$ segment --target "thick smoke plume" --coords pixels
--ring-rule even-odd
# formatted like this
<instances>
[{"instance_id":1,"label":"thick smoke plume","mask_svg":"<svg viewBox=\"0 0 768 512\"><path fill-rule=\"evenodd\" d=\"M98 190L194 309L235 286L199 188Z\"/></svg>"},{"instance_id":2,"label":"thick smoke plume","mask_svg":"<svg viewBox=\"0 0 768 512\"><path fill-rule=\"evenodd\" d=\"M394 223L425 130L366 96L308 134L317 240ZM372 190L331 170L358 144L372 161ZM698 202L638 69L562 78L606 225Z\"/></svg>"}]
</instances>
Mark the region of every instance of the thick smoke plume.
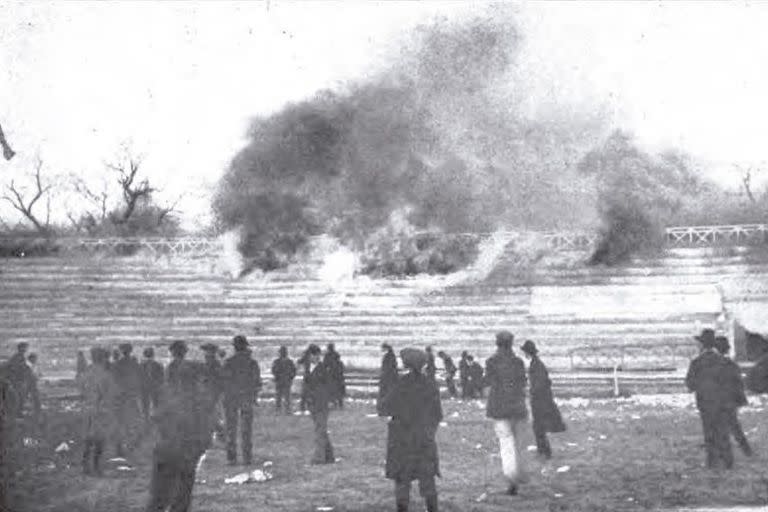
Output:
<instances>
[{"instance_id":1,"label":"thick smoke plume","mask_svg":"<svg viewBox=\"0 0 768 512\"><path fill-rule=\"evenodd\" d=\"M489 232L500 226L510 229L569 229L592 220L595 200L571 161L595 130L571 115L567 125L534 121L523 114L521 92L515 70L520 34L514 23L504 16L455 23L441 20L414 33L392 67L376 77L346 86L344 90L322 91L306 101L290 105L274 115L253 120L249 133L250 143L235 156L219 184L213 204L221 230L241 229L240 251L255 265L266 270L282 266L303 247L309 236L325 233L332 235L356 250L362 250L373 234L387 228L395 212L403 212L414 231L453 232ZM474 257L476 250L467 249L464 259ZM466 262L442 265L447 271Z\"/></svg>"}]
</instances>

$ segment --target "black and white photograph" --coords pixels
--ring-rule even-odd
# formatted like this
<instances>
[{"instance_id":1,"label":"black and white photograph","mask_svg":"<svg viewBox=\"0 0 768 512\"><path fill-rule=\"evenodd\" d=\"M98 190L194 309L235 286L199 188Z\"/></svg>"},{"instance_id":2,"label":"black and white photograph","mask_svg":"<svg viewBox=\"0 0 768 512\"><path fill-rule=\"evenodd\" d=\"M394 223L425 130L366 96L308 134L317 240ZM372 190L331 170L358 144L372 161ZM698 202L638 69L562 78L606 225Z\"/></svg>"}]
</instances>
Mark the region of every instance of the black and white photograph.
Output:
<instances>
[{"instance_id":1,"label":"black and white photograph","mask_svg":"<svg viewBox=\"0 0 768 512\"><path fill-rule=\"evenodd\" d=\"M768 508L768 2L750 1L208 0L0 0L0 512L623 512L753 512Z\"/></svg>"}]
</instances>

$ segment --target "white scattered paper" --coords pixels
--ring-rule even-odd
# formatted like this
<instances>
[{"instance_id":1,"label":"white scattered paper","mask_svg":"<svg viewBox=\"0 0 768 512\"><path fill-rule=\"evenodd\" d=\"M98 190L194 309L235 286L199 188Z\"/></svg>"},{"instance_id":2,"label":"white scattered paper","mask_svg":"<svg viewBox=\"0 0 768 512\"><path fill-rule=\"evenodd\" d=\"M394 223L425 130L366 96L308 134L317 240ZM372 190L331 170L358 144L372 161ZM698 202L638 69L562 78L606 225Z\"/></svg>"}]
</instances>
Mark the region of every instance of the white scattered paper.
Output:
<instances>
[{"instance_id":1,"label":"white scattered paper","mask_svg":"<svg viewBox=\"0 0 768 512\"><path fill-rule=\"evenodd\" d=\"M569 471L570 470L570 466L566 465L558 468L557 468L556 472L559 473L564 473Z\"/></svg>"}]
</instances>

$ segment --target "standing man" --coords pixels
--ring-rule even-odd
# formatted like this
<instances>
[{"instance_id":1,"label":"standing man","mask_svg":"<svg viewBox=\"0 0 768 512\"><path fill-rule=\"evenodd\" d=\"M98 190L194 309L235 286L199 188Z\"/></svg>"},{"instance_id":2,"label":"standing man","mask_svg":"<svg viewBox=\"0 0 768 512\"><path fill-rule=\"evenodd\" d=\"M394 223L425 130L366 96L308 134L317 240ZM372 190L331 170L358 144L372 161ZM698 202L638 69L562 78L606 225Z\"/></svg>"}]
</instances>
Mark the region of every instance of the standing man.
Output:
<instances>
[{"instance_id":1,"label":"standing man","mask_svg":"<svg viewBox=\"0 0 768 512\"><path fill-rule=\"evenodd\" d=\"M86 370L81 381L81 389L83 400L84 436L83 473L87 475L93 474L101 475L101 460L106 440L112 429L114 418L114 401L117 390L112 374L106 367L109 355L107 351L98 347L93 347L90 352L92 363Z\"/></svg>"},{"instance_id":2,"label":"standing man","mask_svg":"<svg viewBox=\"0 0 768 512\"><path fill-rule=\"evenodd\" d=\"M346 393L344 370L344 365L341 360L340 355L335 349L335 345L331 343L327 345L327 350L323 362L326 368L330 382L331 402L340 409L343 408L343 404Z\"/></svg>"},{"instance_id":3,"label":"standing man","mask_svg":"<svg viewBox=\"0 0 768 512\"><path fill-rule=\"evenodd\" d=\"M201 349L204 353L204 361L201 375L203 388L207 391L212 402L212 420L214 430L218 438L223 439L225 435L225 431L222 412L220 405L220 401L223 390L223 367L221 362L218 357L219 350L215 344L209 343L201 345Z\"/></svg>"},{"instance_id":4,"label":"standing man","mask_svg":"<svg viewBox=\"0 0 768 512\"><path fill-rule=\"evenodd\" d=\"M558 433L566 430L560 411L554 401L551 386L551 382L546 367L538 356L537 346L530 340L526 340L521 349L530 360L529 367L530 398L532 417L532 425L538 454L549 460L552 455L551 446L547 437L547 433Z\"/></svg>"},{"instance_id":5,"label":"standing man","mask_svg":"<svg viewBox=\"0 0 768 512\"><path fill-rule=\"evenodd\" d=\"M383 353L378 386L377 409L380 416L385 416L382 407L382 402L389 392L397 383L399 378L397 360L394 351L390 345L385 343L380 346Z\"/></svg>"},{"instance_id":6,"label":"standing man","mask_svg":"<svg viewBox=\"0 0 768 512\"><path fill-rule=\"evenodd\" d=\"M281 346L278 354L278 358L274 360L271 369L275 384L276 394L276 410L279 414L283 409L283 403L285 413L290 415L291 409L291 391L292 383L296 375L296 367L294 363L288 356L288 351L286 346Z\"/></svg>"},{"instance_id":7,"label":"standing man","mask_svg":"<svg viewBox=\"0 0 768 512\"><path fill-rule=\"evenodd\" d=\"M314 425L315 441L315 447L311 464L329 464L335 462L334 452L328 433L329 402L331 398L330 386L332 385L326 367L321 361L321 350L316 344L310 344L306 352L308 364L305 379L306 399L308 408Z\"/></svg>"},{"instance_id":8,"label":"standing man","mask_svg":"<svg viewBox=\"0 0 768 512\"><path fill-rule=\"evenodd\" d=\"M455 398L457 395L457 391L455 385L455 376L457 369L451 358L443 351L439 351L438 356L442 359L446 376L445 378L446 384L450 397Z\"/></svg>"},{"instance_id":9,"label":"standing man","mask_svg":"<svg viewBox=\"0 0 768 512\"><path fill-rule=\"evenodd\" d=\"M125 456L125 451L132 448L137 417L139 416L139 403L141 391L141 369L136 358L132 354L132 346L129 342L119 345L121 356L114 364L112 370L117 387L116 408L117 426L116 452L119 457Z\"/></svg>"},{"instance_id":10,"label":"standing man","mask_svg":"<svg viewBox=\"0 0 768 512\"><path fill-rule=\"evenodd\" d=\"M7 378L14 389L17 397L16 405L17 409L16 414L18 417L22 417L26 400L33 380L32 372L27 364L26 354L30 344L24 342L17 343L17 351L5 364L5 373Z\"/></svg>"},{"instance_id":11,"label":"standing man","mask_svg":"<svg viewBox=\"0 0 768 512\"><path fill-rule=\"evenodd\" d=\"M299 406L301 413L305 413L307 406L307 400L306 383L309 373L309 355L306 349L296 363L302 368L302 377L300 395L300 402Z\"/></svg>"},{"instance_id":12,"label":"standing man","mask_svg":"<svg viewBox=\"0 0 768 512\"><path fill-rule=\"evenodd\" d=\"M715 349L725 358L730 376L729 381L734 384L732 406L729 412L728 423L730 432L745 456L750 457L753 453L738 418L738 408L748 404L744 389L744 385L741 376L741 370L738 364L729 358L730 346L728 339L723 336L715 336Z\"/></svg>"},{"instance_id":13,"label":"standing man","mask_svg":"<svg viewBox=\"0 0 768 512\"><path fill-rule=\"evenodd\" d=\"M436 369L435 358L431 346L427 346L425 350L427 357L426 368L425 373L426 377L432 380L432 381L436 381Z\"/></svg>"},{"instance_id":14,"label":"standing man","mask_svg":"<svg viewBox=\"0 0 768 512\"><path fill-rule=\"evenodd\" d=\"M154 359L154 350L152 347L144 348L143 355L144 359L141 364L141 400L142 410L145 420L149 422L151 411L156 410L159 404L161 390L164 380L164 372L163 365Z\"/></svg>"},{"instance_id":15,"label":"standing man","mask_svg":"<svg viewBox=\"0 0 768 512\"><path fill-rule=\"evenodd\" d=\"M485 381L490 388L487 404L487 416L493 420L496 434L499 440L503 473L509 483L507 493L511 495L518 495L518 486L524 475L521 445L521 428L527 418L527 409L525 401L526 376L524 362L512 352L513 335L507 331L502 331L496 334L497 352L486 361Z\"/></svg>"},{"instance_id":16,"label":"standing man","mask_svg":"<svg viewBox=\"0 0 768 512\"><path fill-rule=\"evenodd\" d=\"M185 359L188 350L186 344L183 340L174 340L169 347L169 352L171 353L172 359L166 370L166 383L173 392L179 383L178 378L178 372L188 363Z\"/></svg>"},{"instance_id":17,"label":"standing man","mask_svg":"<svg viewBox=\"0 0 768 512\"><path fill-rule=\"evenodd\" d=\"M729 427L730 410L734 407L733 396L734 383L729 382L729 371L725 358L715 350L715 337L713 329L702 329L700 336L693 337L700 343L701 353L690 364L686 378L686 384L689 390L695 393L697 406L701 417L706 448L706 466L711 469L721 465L730 470L733 465L733 455L730 442Z\"/></svg>"},{"instance_id":18,"label":"standing man","mask_svg":"<svg viewBox=\"0 0 768 512\"><path fill-rule=\"evenodd\" d=\"M223 371L225 422L227 431L227 458L230 465L236 464L237 456L237 441L238 419L240 423L241 444L243 464L248 465L252 464L252 436L253 408L262 385L259 365L251 356L245 336L238 335L233 338L234 355L225 361Z\"/></svg>"},{"instance_id":19,"label":"standing man","mask_svg":"<svg viewBox=\"0 0 768 512\"><path fill-rule=\"evenodd\" d=\"M461 393L461 398L464 399L470 398L469 389L468 390L469 382L469 366L468 357L469 355L467 351L462 351L458 370L459 374L460 384L462 390Z\"/></svg>"},{"instance_id":20,"label":"standing man","mask_svg":"<svg viewBox=\"0 0 768 512\"><path fill-rule=\"evenodd\" d=\"M484 391L484 371L482 365L476 361L472 355L468 355L467 359L469 364L469 397L473 399L476 398L482 398Z\"/></svg>"},{"instance_id":21,"label":"standing man","mask_svg":"<svg viewBox=\"0 0 768 512\"><path fill-rule=\"evenodd\" d=\"M386 477L395 481L396 511L406 512L409 508L411 484L412 480L418 480L420 492L425 501L428 512L437 512L438 508L435 476L440 476L438 454L435 437L438 426L443 417L438 387L421 372L427 361L426 353L420 350L408 348L401 351L401 358L405 367L410 370L383 399L382 410L385 415L392 417L388 425L386 468Z\"/></svg>"}]
</instances>

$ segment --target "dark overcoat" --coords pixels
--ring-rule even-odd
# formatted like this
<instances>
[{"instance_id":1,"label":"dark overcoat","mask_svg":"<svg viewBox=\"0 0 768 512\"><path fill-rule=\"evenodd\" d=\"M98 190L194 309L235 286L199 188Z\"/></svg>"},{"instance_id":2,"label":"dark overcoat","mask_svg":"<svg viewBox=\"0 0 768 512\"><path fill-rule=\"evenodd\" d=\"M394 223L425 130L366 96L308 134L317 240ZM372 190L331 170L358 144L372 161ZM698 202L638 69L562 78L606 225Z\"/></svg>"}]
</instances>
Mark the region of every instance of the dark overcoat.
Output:
<instances>
[{"instance_id":1,"label":"dark overcoat","mask_svg":"<svg viewBox=\"0 0 768 512\"><path fill-rule=\"evenodd\" d=\"M327 368L323 363L318 363L313 369L308 366L305 374L304 383L304 391L308 408L311 413L316 414L328 411L328 405L332 398L332 384L328 375Z\"/></svg>"},{"instance_id":2,"label":"dark overcoat","mask_svg":"<svg viewBox=\"0 0 768 512\"><path fill-rule=\"evenodd\" d=\"M290 358L286 357L279 357L273 361L271 370L274 378L276 389L289 389L297 373L296 366Z\"/></svg>"},{"instance_id":3,"label":"dark overcoat","mask_svg":"<svg viewBox=\"0 0 768 512\"><path fill-rule=\"evenodd\" d=\"M222 369L222 379L224 399L225 404L229 404L233 406L238 406L242 404L255 403L258 394L262 387L262 383L259 365L257 361L252 358L250 352L246 351L238 351L226 360Z\"/></svg>"},{"instance_id":4,"label":"dark overcoat","mask_svg":"<svg viewBox=\"0 0 768 512\"><path fill-rule=\"evenodd\" d=\"M393 351L387 351L382 360L378 388L377 409L383 416L382 404L383 400L394 387L397 384L399 375L398 376L397 359Z\"/></svg>"},{"instance_id":5,"label":"dark overcoat","mask_svg":"<svg viewBox=\"0 0 768 512\"><path fill-rule=\"evenodd\" d=\"M524 362L510 350L499 350L486 361L486 366L484 382L490 389L487 405L487 417L494 419L510 419L523 420L527 418L527 408L525 400L527 380Z\"/></svg>"},{"instance_id":6,"label":"dark overcoat","mask_svg":"<svg viewBox=\"0 0 768 512\"><path fill-rule=\"evenodd\" d=\"M540 359L534 355L531 359L529 367L530 398L533 421L542 431L555 433L562 432L566 430L560 411L554 401L551 386L551 382L546 367Z\"/></svg>"},{"instance_id":7,"label":"dark overcoat","mask_svg":"<svg viewBox=\"0 0 768 512\"><path fill-rule=\"evenodd\" d=\"M727 359L713 349L706 349L691 362L686 377L686 384L689 390L695 393L697 407L701 410L712 411L735 408L740 400L739 389L742 384L740 374L729 365Z\"/></svg>"},{"instance_id":8,"label":"dark overcoat","mask_svg":"<svg viewBox=\"0 0 768 512\"><path fill-rule=\"evenodd\" d=\"M382 409L385 414L391 417L388 428L386 463L386 478L403 481L439 476L439 464L437 446L435 440L436 431L443 417L438 388L435 383L424 374L413 371L401 378L383 400Z\"/></svg>"},{"instance_id":9,"label":"dark overcoat","mask_svg":"<svg viewBox=\"0 0 768 512\"><path fill-rule=\"evenodd\" d=\"M327 352L322 363L326 366L327 376L329 380L331 400L337 400L345 396L346 396L346 388L344 370L345 370L343 362L341 360L340 355L336 352Z\"/></svg>"}]
</instances>

